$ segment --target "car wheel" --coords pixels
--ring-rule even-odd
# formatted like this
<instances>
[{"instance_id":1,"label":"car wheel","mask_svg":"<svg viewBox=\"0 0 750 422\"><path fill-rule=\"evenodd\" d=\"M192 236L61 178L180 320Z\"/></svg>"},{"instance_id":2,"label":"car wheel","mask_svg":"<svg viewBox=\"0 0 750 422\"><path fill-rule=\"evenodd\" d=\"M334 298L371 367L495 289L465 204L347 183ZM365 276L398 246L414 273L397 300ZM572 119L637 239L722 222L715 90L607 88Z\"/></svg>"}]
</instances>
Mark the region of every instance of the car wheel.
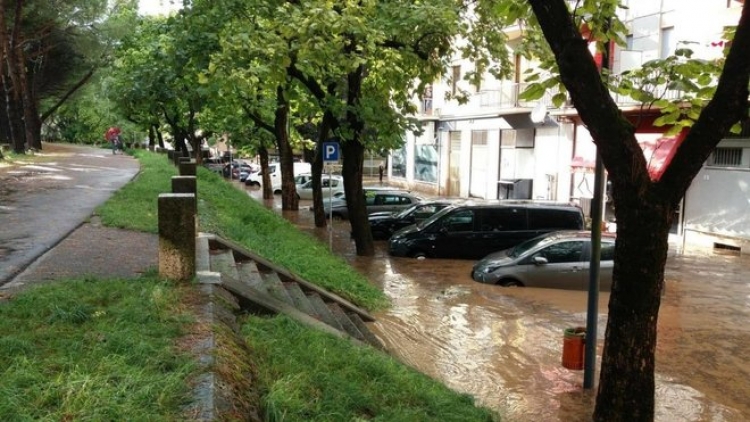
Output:
<instances>
[{"instance_id":1,"label":"car wheel","mask_svg":"<svg viewBox=\"0 0 750 422\"><path fill-rule=\"evenodd\" d=\"M420 260L424 260L428 258L427 254L426 253L421 251L418 251L412 254L412 258L414 258Z\"/></svg>"},{"instance_id":2,"label":"car wheel","mask_svg":"<svg viewBox=\"0 0 750 422\"><path fill-rule=\"evenodd\" d=\"M260 188L260 184L257 182L252 182L248 184L246 182L246 184L253 189L258 189Z\"/></svg>"},{"instance_id":3,"label":"car wheel","mask_svg":"<svg viewBox=\"0 0 750 422\"><path fill-rule=\"evenodd\" d=\"M522 283L516 280L502 280L498 282L498 284L504 287L523 287Z\"/></svg>"},{"instance_id":4,"label":"car wheel","mask_svg":"<svg viewBox=\"0 0 750 422\"><path fill-rule=\"evenodd\" d=\"M339 221L339 222L344 220L344 219L342 215L337 213L333 213L332 215L332 219L335 221Z\"/></svg>"}]
</instances>

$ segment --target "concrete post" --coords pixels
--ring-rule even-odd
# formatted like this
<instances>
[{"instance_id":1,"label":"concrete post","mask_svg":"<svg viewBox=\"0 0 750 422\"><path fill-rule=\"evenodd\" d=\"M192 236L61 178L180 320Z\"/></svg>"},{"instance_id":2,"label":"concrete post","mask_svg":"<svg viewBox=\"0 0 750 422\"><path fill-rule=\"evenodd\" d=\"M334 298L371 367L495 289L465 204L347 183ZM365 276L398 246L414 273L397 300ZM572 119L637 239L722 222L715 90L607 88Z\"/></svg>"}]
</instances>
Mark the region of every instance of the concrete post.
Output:
<instances>
[{"instance_id":1,"label":"concrete post","mask_svg":"<svg viewBox=\"0 0 750 422\"><path fill-rule=\"evenodd\" d=\"M191 281L196 275L196 205L195 194L181 193L159 194L158 201L159 263L159 276L178 281Z\"/></svg>"},{"instance_id":2,"label":"concrete post","mask_svg":"<svg viewBox=\"0 0 750 422\"><path fill-rule=\"evenodd\" d=\"M171 178L172 184L172 193L182 193L195 194L197 197L197 179L195 175L182 175L178 176L174 176Z\"/></svg>"},{"instance_id":3,"label":"concrete post","mask_svg":"<svg viewBox=\"0 0 750 422\"><path fill-rule=\"evenodd\" d=\"M196 202L196 213L197 211L197 179L195 175L189 176L182 176L174 176L171 178L172 186L172 193L193 194Z\"/></svg>"},{"instance_id":4,"label":"concrete post","mask_svg":"<svg viewBox=\"0 0 750 422\"><path fill-rule=\"evenodd\" d=\"M181 157L178 166L180 176L197 176L197 165L195 161L189 158Z\"/></svg>"}]
</instances>

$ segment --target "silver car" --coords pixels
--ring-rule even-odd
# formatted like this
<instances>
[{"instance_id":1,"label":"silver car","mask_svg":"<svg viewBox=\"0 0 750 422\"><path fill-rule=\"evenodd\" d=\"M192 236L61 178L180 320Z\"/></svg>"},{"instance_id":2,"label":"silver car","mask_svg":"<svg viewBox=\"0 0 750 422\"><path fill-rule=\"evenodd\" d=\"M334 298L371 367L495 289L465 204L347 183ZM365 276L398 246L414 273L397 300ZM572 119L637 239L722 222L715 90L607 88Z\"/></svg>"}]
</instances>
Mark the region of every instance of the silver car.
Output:
<instances>
[{"instance_id":1,"label":"silver car","mask_svg":"<svg viewBox=\"0 0 750 422\"><path fill-rule=\"evenodd\" d=\"M344 186L343 177L334 175L333 176L323 175L321 178L321 193L323 198L326 199L332 195L334 197L343 196L344 190ZM313 197L312 179L308 179L304 183L296 185L297 194L299 199L311 200ZM301 175L296 177L303 177Z\"/></svg>"},{"instance_id":2,"label":"silver car","mask_svg":"<svg viewBox=\"0 0 750 422\"><path fill-rule=\"evenodd\" d=\"M472 277L475 281L506 286L520 286L583 290L587 289L589 280L589 265L591 253L590 231L559 231L545 234L526 241L512 248L488 255L475 264L472 271ZM601 241L600 268L599 281L601 290L610 290L611 286L615 243L615 234L603 233Z\"/></svg>"},{"instance_id":3,"label":"silver car","mask_svg":"<svg viewBox=\"0 0 750 422\"><path fill-rule=\"evenodd\" d=\"M392 212L402 210L411 206L416 203L423 201L423 198L406 191L398 190L374 189L363 187L365 195L366 209L368 213L387 211ZM348 219L348 211L345 197L333 198L331 204L324 202L324 211L326 215L331 215L335 218L340 219Z\"/></svg>"}]
</instances>

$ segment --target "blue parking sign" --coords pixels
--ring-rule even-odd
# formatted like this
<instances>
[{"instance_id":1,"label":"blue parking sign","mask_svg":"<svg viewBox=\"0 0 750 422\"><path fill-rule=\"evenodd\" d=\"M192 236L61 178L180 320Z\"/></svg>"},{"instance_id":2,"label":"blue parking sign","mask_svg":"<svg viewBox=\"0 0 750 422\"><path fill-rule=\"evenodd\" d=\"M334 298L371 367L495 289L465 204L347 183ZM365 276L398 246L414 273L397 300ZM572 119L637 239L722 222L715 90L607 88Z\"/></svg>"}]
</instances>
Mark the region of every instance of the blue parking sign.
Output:
<instances>
[{"instance_id":1,"label":"blue parking sign","mask_svg":"<svg viewBox=\"0 0 750 422\"><path fill-rule=\"evenodd\" d=\"M322 147L323 145L323 159L324 163L337 163L339 160L339 142L323 142Z\"/></svg>"}]
</instances>

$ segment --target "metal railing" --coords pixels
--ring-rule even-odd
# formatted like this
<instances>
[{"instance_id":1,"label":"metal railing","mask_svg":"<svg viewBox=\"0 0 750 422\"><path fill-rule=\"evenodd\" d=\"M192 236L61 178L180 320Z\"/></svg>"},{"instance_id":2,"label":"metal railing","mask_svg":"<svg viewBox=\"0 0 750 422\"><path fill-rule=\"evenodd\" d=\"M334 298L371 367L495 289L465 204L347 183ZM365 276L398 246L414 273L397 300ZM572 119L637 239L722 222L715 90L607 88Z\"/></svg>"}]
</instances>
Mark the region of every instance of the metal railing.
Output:
<instances>
[{"instance_id":1,"label":"metal railing","mask_svg":"<svg viewBox=\"0 0 750 422\"><path fill-rule=\"evenodd\" d=\"M529 83L504 83L497 89L485 89L474 94L470 97L470 102L481 108L507 109L512 108L532 108L541 103L549 109L555 109L552 99L558 91L552 90L545 93L543 97L537 100L527 101L520 99L520 95L527 87ZM681 98L684 94L681 90L668 89L665 83L661 85L646 85L647 89L664 99L673 100ZM628 96L611 92L612 97L619 106L633 106L641 103ZM422 99L420 111L423 115L439 115L439 109L433 109L433 99ZM564 102L563 108L572 107L572 101L568 100ZM617 79L618 76L611 76Z\"/></svg>"}]
</instances>

